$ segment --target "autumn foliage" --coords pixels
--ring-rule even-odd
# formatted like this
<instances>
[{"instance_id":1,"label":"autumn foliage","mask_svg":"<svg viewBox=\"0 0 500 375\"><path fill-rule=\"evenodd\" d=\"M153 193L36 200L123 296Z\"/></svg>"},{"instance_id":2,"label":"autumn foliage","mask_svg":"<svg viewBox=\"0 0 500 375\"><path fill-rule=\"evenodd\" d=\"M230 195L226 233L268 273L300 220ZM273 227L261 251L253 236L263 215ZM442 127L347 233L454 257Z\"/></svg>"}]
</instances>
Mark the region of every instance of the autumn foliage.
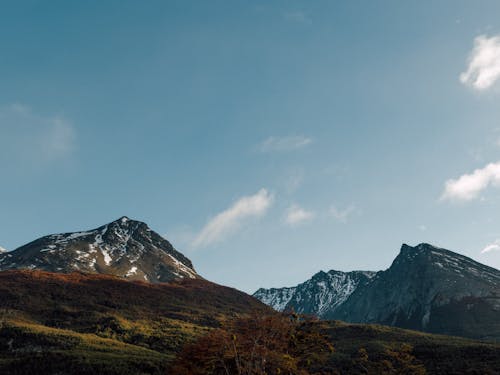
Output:
<instances>
[{"instance_id":1,"label":"autumn foliage","mask_svg":"<svg viewBox=\"0 0 500 375\"><path fill-rule=\"evenodd\" d=\"M226 375L233 374L244 375L284 374L305 375L311 373L306 369L311 366L312 361L319 363L326 361L329 355L335 350L326 337L314 329L315 325L309 320L293 315L274 314L265 316L252 315L252 317L235 321L230 326L215 330L200 339L194 344L187 347L179 356L170 372L180 375L222 374Z\"/></svg>"}]
</instances>

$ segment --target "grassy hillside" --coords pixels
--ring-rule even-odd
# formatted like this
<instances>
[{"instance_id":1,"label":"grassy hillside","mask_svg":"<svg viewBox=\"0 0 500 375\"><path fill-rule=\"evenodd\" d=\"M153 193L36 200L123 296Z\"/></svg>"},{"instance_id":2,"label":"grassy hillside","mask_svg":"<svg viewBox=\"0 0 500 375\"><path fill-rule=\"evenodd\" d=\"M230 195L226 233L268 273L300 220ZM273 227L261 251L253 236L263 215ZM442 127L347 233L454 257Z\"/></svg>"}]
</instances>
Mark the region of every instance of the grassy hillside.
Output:
<instances>
[{"instance_id":1,"label":"grassy hillside","mask_svg":"<svg viewBox=\"0 0 500 375\"><path fill-rule=\"evenodd\" d=\"M164 373L167 365L174 357L172 353L162 353L139 346L128 344L115 339L103 338L93 334L83 334L68 330L50 328L42 325L19 321L9 321L0 329L0 344L2 348L0 359L0 373L11 374L53 374L57 373L62 374L135 374L139 373L158 374Z\"/></svg>"},{"instance_id":2,"label":"grassy hillside","mask_svg":"<svg viewBox=\"0 0 500 375\"><path fill-rule=\"evenodd\" d=\"M440 336L381 326L350 324L336 321L326 322L275 313L253 298L239 291L202 280L189 280L165 284L151 284L127 281L110 276L75 274L58 274L36 271L0 271L0 373L13 374L188 374L225 373L227 368L231 374L245 373L243 366L249 366L251 374L303 374L378 373L493 374L500 369L500 345L444 336Z\"/></svg>"},{"instance_id":3,"label":"grassy hillside","mask_svg":"<svg viewBox=\"0 0 500 375\"><path fill-rule=\"evenodd\" d=\"M498 374L500 370L500 345L478 342L467 339L427 334L385 326L346 323L335 321L324 321L310 320L298 317L282 315L272 317L255 316L237 321L222 329L214 330L186 347L176 359L170 371L176 375L231 374L295 374L300 375L345 374Z\"/></svg>"},{"instance_id":4,"label":"grassy hillside","mask_svg":"<svg viewBox=\"0 0 500 375\"><path fill-rule=\"evenodd\" d=\"M162 373L167 364L184 345L211 329L222 326L229 320L246 315L250 310L268 314L271 309L244 293L202 280L186 280L164 284L154 284L127 281L113 276L78 274L58 274L39 271L0 271L0 373L32 373L33 369L47 368L48 372L57 373L59 368L65 371L74 367L80 373L105 373L115 374L132 373Z\"/></svg>"},{"instance_id":5,"label":"grassy hillside","mask_svg":"<svg viewBox=\"0 0 500 375\"><path fill-rule=\"evenodd\" d=\"M360 324L351 324L335 321L325 323L319 322L320 328L335 345L337 350L329 359L329 363L334 364L337 369L345 369L341 373L348 369L360 358L360 352L367 351L366 366L380 369L380 365L384 366L386 360L397 363L414 358L414 363L421 364L426 373L439 374L498 374L500 370L500 345L488 342L480 342L458 337L430 334L378 325Z\"/></svg>"}]
</instances>

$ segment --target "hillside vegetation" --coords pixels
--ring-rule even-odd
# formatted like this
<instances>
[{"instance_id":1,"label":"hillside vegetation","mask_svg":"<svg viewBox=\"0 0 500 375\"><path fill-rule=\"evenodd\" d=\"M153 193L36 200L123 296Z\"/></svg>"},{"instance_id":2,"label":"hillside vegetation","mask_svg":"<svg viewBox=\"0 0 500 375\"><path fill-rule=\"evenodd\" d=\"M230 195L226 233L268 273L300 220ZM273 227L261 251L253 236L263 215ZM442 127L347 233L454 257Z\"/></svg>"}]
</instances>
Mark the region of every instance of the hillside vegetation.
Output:
<instances>
[{"instance_id":1,"label":"hillside vegetation","mask_svg":"<svg viewBox=\"0 0 500 375\"><path fill-rule=\"evenodd\" d=\"M128 281L112 276L75 273L69 274L59 274L40 271L5 271L0 273L0 372L26 374L35 369L46 368L51 372L75 373L71 369L78 369L78 373L108 373L112 374L135 373L162 373L168 363L185 344L232 319L244 316L253 310L266 315L271 309L245 293L200 279L187 279L176 282L155 284Z\"/></svg>"},{"instance_id":2,"label":"hillside vegetation","mask_svg":"<svg viewBox=\"0 0 500 375\"><path fill-rule=\"evenodd\" d=\"M202 280L192 280L155 284L129 281L106 275L58 274L39 271L0 271L0 373L13 374L273 374L361 374L365 373L448 374L496 374L500 366L500 345L444 336L440 336L375 325L349 324L337 321L319 321L301 316L279 314L246 294Z\"/></svg>"},{"instance_id":3,"label":"hillside vegetation","mask_svg":"<svg viewBox=\"0 0 500 375\"><path fill-rule=\"evenodd\" d=\"M170 372L181 375L224 374L289 374L304 375L337 374L498 374L500 370L500 345L476 342L468 339L434 335L384 326L360 324L352 324L336 321L319 321L298 316L281 314L270 316L254 316L233 322L230 326L214 330L186 347L176 360Z\"/></svg>"}]
</instances>

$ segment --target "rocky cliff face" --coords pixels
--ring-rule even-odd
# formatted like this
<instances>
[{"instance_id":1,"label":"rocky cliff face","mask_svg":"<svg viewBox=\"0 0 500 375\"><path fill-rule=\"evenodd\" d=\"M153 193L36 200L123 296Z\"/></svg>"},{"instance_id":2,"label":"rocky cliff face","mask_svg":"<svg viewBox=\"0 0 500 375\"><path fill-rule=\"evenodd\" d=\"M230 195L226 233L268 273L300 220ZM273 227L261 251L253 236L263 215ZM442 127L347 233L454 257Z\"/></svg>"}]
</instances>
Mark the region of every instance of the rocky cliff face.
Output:
<instances>
[{"instance_id":1,"label":"rocky cliff face","mask_svg":"<svg viewBox=\"0 0 500 375\"><path fill-rule=\"evenodd\" d=\"M132 220L125 216L117 220L93 230L79 232L49 235L38 239L13 251L0 253L0 270L17 269L37 269L52 272L61 272L65 273L79 271L88 273L107 274L119 276L132 280L141 280L155 283L162 282L183 278L201 278L194 269L191 261L175 249L168 241L152 230L143 222Z\"/></svg>"},{"instance_id":2,"label":"rocky cliff face","mask_svg":"<svg viewBox=\"0 0 500 375\"><path fill-rule=\"evenodd\" d=\"M353 322L373 322L430 332L479 338L500 337L500 271L481 264L459 254L427 244L421 244L415 247L403 245L400 252L389 269L377 274L370 283L354 292L346 302L332 314L324 315L325 318L343 319Z\"/></svg>"},{"instance_id":3,"label":"rocky cliff face","mask_svg":"<svg viewBox=\"0 0 500 375\"><path fill-rule=\"evenodd\" d=\"M292 310L299 313L315 315L319 317L323 317L334 313L360 285L366 284L376 273L369 271L360 271L344 272L331 270L327 272L321 271L305 282L295 287L285 288L259 289L253 296L279 311Z\"/></svg>"},{"instance_id":4,"label":"rocky cliff face","mask_svg":"<svg viewBox=\"0 0 500 375\"><path fill-rule=\"evenodd\" d=\"M378 272L345 273L334 271L318 273L311 279L296 287L266 290L262 288L253 295L278 310L292 308L296 311L313 314L323 319L338 319L351 322L368 323L377 323L430 332L485 339L490 338L500 338L500 271L453 252L426 244L421 244L414 247L403 245L400 252L389 269Z\"/></svg>"}]
</instances>

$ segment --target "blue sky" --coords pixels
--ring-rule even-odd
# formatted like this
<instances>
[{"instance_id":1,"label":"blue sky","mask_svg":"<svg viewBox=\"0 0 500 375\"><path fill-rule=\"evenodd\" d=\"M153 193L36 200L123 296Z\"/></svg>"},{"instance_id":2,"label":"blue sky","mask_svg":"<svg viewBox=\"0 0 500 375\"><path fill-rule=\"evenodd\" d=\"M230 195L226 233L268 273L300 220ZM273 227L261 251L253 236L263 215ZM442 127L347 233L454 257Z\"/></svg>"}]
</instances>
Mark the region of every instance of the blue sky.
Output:
<instances>
[{"instance_id":1,"label":"blue sky","mask_svg":"<svg viewBox=\"0 0 500 375\"><path fill-rule=\"evenodd\" d=\"M41 235L96 227L124 215L146 222L192 259L198 272L211 280L251 292L260 287L282 286L300 283L319 270L387 269L403 243L429 242L464 254L489 265L500 268L500 32L500 4L494 1L378 2L287 1L182 1L50 1L4 1L0 15L0 245L11 250Z\"/></svg>"}]
</instances>

